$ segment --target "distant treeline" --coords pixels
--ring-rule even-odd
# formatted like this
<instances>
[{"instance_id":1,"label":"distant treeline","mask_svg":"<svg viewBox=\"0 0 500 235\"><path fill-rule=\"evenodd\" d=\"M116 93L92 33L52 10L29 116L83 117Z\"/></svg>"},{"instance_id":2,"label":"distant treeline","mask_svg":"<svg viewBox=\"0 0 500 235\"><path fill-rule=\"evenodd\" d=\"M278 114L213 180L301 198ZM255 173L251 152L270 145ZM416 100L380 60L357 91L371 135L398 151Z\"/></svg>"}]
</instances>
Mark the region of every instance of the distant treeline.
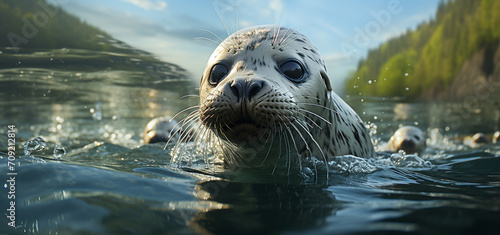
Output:
<instances>
[{"instance_id":1,"label":"distant treeline","mask_svg":"<svg viewBox=\"0 0 500 235\"><path fill-rule=\"evenodd\" d=\"M500 1L494 0L450 0L440 2L435 18L418 26L414 31L409 30L404 34L383 44L378 48L369 51L367 58L359 62L357 71L346 81L346 90L348 94L361 94L387 97L392 96L402 96L410 98L416 97L426 89L433 88L445 89L451 83L461 68L464 62L476 52L485 48L495 50L500 43Z\"/></svg>"},{"instance_id":2,"label":"distant treeline","mask_svg":"<svg viewBox=\"0 0 500 235\"><path fill-rule=\"evenodd\" d=\"M107 33L82 21L76 17L69 14L59 7L51 4L44 0L0 0L0 47L14 47L34 49L75 48L95 50L111 51L118 50L105 41L111 38Z\"/></svg>"}]
</instances>

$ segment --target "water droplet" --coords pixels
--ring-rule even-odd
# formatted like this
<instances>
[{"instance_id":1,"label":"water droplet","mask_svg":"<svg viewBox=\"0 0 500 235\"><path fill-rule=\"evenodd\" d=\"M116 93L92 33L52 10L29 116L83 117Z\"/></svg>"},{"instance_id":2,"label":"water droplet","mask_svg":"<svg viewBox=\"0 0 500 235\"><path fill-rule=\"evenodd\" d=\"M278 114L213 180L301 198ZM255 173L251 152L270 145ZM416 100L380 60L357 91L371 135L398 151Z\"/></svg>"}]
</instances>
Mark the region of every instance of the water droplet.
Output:
<instances>
[{"instance_id":1,"label":"water droplet","mask_svg":"<svg viewBox=\"0 0 500 235\"><path fill-rule=\"evenodd\" d=\"M374 116L373 119L376 120L379 118L376 116Z\"/></svg>"},{"instance_id":2,"label":"water droplet","mask_svg":"<svg viewBox=\"0 0 500 235\"><path fill-rule=\"evenodd\" d=\"M415 120L414 125L418 126L420 124L416 121Z\"/></svg>"},{"instance_id":3,"label":"water droplet","mask_svg":"<svg viewBox=\"0 0 500 235\"><path fill-rule=\"evenodd\" d=\"M9 186L6 184L4 184L4 188L7 188Z\"/></svg>"},{"instance_id":4,"label":"water droplet","mask_svg":"<svg viewBox=\"0 0 500 235\"><path fill-rule=\"evenodd\" d=\"M24 145L24 155L31 155L32 152L40 151L46 148L48 148L44 139L40 137L36 137L35 139L27 141Z\"/></svg>"},{"instance_id":5,"label":"water droplet","mask_svg":"<svg viewBox=\"0 0 500 235\"><path fill-rule=\"evenodd\" d=\"M405 73L405 76L408 76L409 74L410 73Z\"/></svg>"},{"instance_id":6,"label":"water droplet","mask_svg":"<svg viewBox=\"0 0 500 235\"><path fill-rule=\"evenodd\" d=\"M82 76L82 73L75 73L75 76L78 77Z\"/></svg>"},{"instance_id":7,"label":"water droplet","mask_svg":"<svg viewBox=\"0 0 500 235\"><path fill-rule=\"evenodd\" d=\"M364 99L361 99L361 102L364 102Z\"/></svg>"},{"instance_id":8,"label":"water droplet","mask_svg":"<svg viewBox=\"0 0 500 235\"><path fill-rule=\"evenodd\" d=\"M409 91L409 87L406 87L405 90L408 91Z\"/></svg>"},{"instance_id":9,"label":"water droplet","mask_svg":"<svg viewBox=\"0 0 500 235\"><path fill-rule=\"evenodd\" d=\"M54 148L53 155L56 160L58 160L62 158L66 153L66 150L64 149L65 148L59 145L56 145Z\"/></svg>"},{"instance_id":10,"label":"water droplet","mask_svg":"<svg viewBox=\"0 0 500 235\"><path fill-rule=\"evenodd\" d=\"M368 84L372 84L372 80L370 80L369 79Z\"/></svg>"}]
</instances>

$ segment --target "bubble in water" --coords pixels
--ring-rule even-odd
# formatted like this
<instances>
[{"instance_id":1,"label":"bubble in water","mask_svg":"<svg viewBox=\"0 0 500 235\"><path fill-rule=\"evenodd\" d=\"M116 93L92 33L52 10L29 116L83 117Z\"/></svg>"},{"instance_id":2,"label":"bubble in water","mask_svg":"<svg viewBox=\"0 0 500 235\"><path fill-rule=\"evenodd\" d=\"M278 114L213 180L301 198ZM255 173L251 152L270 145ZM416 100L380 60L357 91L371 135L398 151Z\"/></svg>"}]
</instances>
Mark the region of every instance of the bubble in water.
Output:
<instances>
[{"instance_id":1,"label":"bubble in water","mask_svg":"<svg viewBox=\"0 0 500 235\"><path fill-rule=\"evenodd\" d=\"M24 145L24 155L31 155L32 152L35 152L40 151L46 148L48 148L44 139L40 137L36 137L35 139L27 141Z\"/></svg>"},{"instance_id":2,"label":"bubble in water","mask_svg":"<svg viewBox=\"0 0 500 235\"><path fill-rule=\"evenodd\" d=\"M65 148L59 145L56 145L54 148L53 155L56 160L58 160L62 158L62 155L63 157L66 153L66 150L64 149Z\"/></svg>"}]
</instances>

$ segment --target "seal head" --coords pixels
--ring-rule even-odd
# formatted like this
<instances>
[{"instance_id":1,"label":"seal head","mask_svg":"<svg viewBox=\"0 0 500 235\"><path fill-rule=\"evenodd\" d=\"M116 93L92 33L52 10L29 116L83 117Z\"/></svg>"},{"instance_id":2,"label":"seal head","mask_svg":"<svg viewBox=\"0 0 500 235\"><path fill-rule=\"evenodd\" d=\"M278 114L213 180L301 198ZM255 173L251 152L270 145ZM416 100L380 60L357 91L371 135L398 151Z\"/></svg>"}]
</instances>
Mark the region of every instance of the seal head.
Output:
<instances>
[{"instance_id":1,"label":"seal head","mask_svg":"<svg viewBox=\"0 0 500 235\"><path fill-rule=\"evenodd\" d=\"M351 154L361 157L372 157L374 152L371 140L363 123L356 113L341 99L333 92L325 67L316 47L303 35L289 28L270 26L258 26L240 30L229 37L218 46L211 56L201 79L199 119L203 130L198 131L205 141L218 143L217 151L227 164L247 167L278 166L280 160L284 160L284 165L289 165L303 158L313 156L325 160L330 156Z\"/></svg>"},{"instance_id":2,"label":"seal head","mask_svg":"<svg viewBox=\"0 0 500 235\"><path fill-rule=\"evenodd\" d=\"M426 145L426 141L425 141L423 132L419 128L412 126L403 126L397 130L389 140L388 145L389 150L394 152L403 151L407 154L421 154L425 149Z\"/></svg>"}]
</instances>

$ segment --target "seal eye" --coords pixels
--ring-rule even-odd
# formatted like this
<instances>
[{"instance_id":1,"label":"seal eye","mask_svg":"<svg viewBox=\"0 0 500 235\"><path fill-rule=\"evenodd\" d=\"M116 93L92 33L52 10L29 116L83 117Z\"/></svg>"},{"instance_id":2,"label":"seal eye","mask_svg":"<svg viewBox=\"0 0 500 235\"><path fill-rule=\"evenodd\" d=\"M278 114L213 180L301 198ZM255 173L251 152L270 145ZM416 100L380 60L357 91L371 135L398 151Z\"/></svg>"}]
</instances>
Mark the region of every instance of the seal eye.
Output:
<instances>
[{"instance_id":1,"label":"seal eye","mask_svg":"<svg viewBox=\"0 0 500 235\"><path fill-rule=\"evenodd\" d=\"M280 69L283 74L291 81L297 83L302 82L304 78L304 71L300 63L296 61L292 60L293 61L288 61L280 65Z\"/></svg>"},{"instance_id":2,"label":"seal eye","mask_svg":"<svg viewBox=\"0 0 500 235\"><path fill-rule=\"evenodd\" d=\"M211 70L209 79L209 83L214 86L218 84L228 73L229 72L228 68L224 65L219 63L214 65Z\"/></svg>"}]
</instances>

